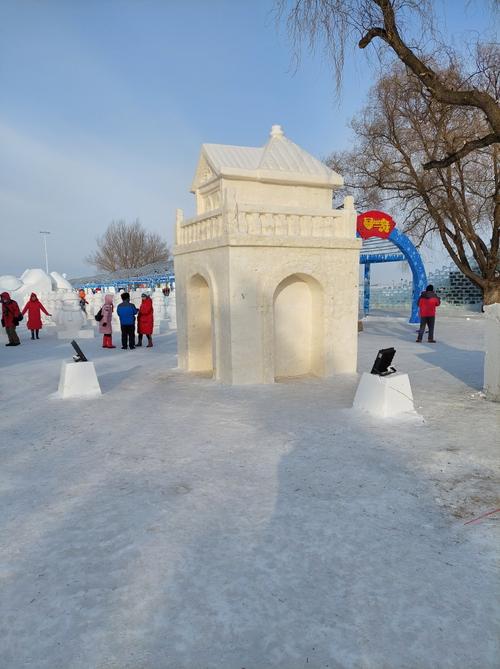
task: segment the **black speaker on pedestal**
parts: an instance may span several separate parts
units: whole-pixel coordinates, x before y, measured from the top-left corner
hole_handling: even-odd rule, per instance
[[[390,348],[382,349],[378,352],[370,374],[375,374],[383,376],[391,374],[397,371],[395,368],[390,366],[394,357],[396,350],[392,347]]]
[[[75,340],[72,340],[70,343],[76,353],[77,354],[73,356],[73,360],[76,362],[87,362],[88,360],[79,346]]]

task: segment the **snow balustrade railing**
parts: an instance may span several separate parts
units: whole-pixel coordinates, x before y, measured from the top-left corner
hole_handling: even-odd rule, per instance
[[[231,207],[224,206],[183,221],[183,210],[177,210],[176,225],[176,245],[181,246],[201,242],[213,241],[224,242],[233,237],[271,237],[284,238],[289,237],[327,239],[340,238],[352,238],[354,234],[351,217],[347,216],[347,210],[352,210],[352,198],[348,199],[343,210],[316,210],[275,205],[270,208],[249,204],[236,204]]]

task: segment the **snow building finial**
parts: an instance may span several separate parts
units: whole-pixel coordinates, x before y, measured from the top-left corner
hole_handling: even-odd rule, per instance
[[[282,129],[281,125],[273,125],[271,129],[270,136],[273,138],[279,137],[283,137],[284,135],[283,129]]]

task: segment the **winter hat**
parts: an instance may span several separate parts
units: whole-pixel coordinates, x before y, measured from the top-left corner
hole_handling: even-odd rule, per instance
[[[124,301],[129,301],[130,299],[130,294],[127,292],[123,292],[121,295],[121,299]]]
[[[10,300],[10,294],[7,292],[2,292],[0,296],[2,300],[6,301]]]
[[[36,293],[32,292],[30,298],[32,300],[36,300],[38,299]]]
[[[145,298],[150,296],[146,293],[142,293],[141,296],[141,297]]]
[[[426,291],[433,292],[434,290],[434,286],[431,284],[430,284],[426,287]]]

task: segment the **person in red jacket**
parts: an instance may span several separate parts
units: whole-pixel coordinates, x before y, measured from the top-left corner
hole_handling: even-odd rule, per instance
[[[86,299],[86,294],[85,290],[82,288],[78,290],[79,299],[79,303],[80,307],[86,316],[87,314],[86,309],[86,305],[90,304],[89,303]]]
[[[429,343],[435,343],[434,332],[436,309],[440,304],[440,299],[434,291],[433,285],[428,285],[425,291],[422,292],[418,301],[420,317],[420,326],[417,337],[417,342],[421,342],[427,325],[428,328],[428,339]]]
[[[142,301],[139,309],[137,322],[138,340],[136,346],[140,347],[142,344],[143,335],[147,335],[148,342],[147,347],[153,347],[152,336],[154,321],[153,313],[154,313],[152,300],[150,296],[145,293],[141,294]]]
[[[1,325],[5,328],[9,341],[5,346],[15,346],[20,345],[20,341],[15,329],[19,323],[19,321],[22,317],[19,307],[16,301],[11,299],[9,292],[2,292],[0,296],[2,305],[2,312]]]
[[[45,313],[46,315],[51,316],[42,304],[38,299],[37,295],[33,292],[30,297],[30,299],[23,308],[22,312],[23,316],[28,310],[27,328],[31,331],[31,339],[34,340],[36,335],[36,339],[39,339],[39,331],[42,327],[41,312]]]

